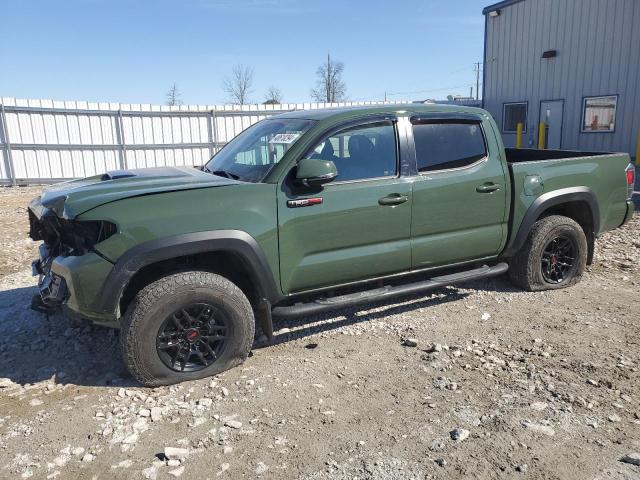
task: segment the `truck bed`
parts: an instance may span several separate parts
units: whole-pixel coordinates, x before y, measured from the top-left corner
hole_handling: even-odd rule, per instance
[[[531,204],[541,195],[557,193],[578,187],[592,192],[598,202],[598,228],[595,235],[619,227],[627,214],[627,189],[625,168],[629,165],[630,157],[625,153],[613,153],[555,150],[520,149],[506,148],[505,152],[513,188],[511,193],[513,228],[517,228]],[[524,187],[526,180],[533,176],[537,177],[541,180],[542,188],[539,192],[527,194]]]

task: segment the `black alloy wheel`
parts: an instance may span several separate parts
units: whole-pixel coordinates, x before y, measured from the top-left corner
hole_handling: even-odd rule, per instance
[[[228,324],[225,314],[219,309],[207,303],[194,303],[175,311],[166,318],[159,328],[156,341],[156,347],[158,355],[164,364],[172,370],[180,372],[195,372],[208,367],[221,357],[224,351]]]
[[[576,252],[577,248],[573,239],[567,236],[561,235],[550,240],[545,246],[542,253],[541,266],[543,279],[547,282],[553,284],[560,284],[571,278],[575,269]]]

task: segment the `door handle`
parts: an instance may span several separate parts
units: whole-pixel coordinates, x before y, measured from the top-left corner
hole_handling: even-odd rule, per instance
[[[410,198],[406,195],[403,195],[398,193],[394,193],[387,196],[380,198],[378,201],[379,204],[385,206],[392,206],[399,205],[406,202]]]
[[[501,186],[500,184],[492,183],[486,183],[476,187],[476,191],[480,193],[492,193],[492,192],[500,190]]]

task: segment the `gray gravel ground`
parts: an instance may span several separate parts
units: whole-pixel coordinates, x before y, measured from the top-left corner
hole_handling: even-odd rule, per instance
[[[117,352],[117,332],[31,311],[28,307],[35,281],[25,269],[0,277],[0,478],[149,478],[434,479],[475,478],[570,479],[640,479],[640,467],[619,460],[640,450],[640,312],[638,290],[640,283],[640,216],[629,225],[606,235],[598,242],[597,259],[580,284],[560,292],[522,293],[502,278],[438,290],[426,296],[406,298],[396,303],[279,323],[275,345],[257,347],[244,365],[217,377],[158,389],[138,388],[126,373]]]

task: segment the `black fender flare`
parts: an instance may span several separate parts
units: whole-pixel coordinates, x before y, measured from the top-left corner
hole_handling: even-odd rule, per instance
[[[254,238],[246,232],[237,230],[218,230],[212,231],[188,233],[165,237],[139,244],[124,253],[116,262],[104,282],[101,296],[97,301],[96,310],[112,314],[116,314],[119,308],[119,302],[128,284],[133,277],[141,268],[164,260],[201,253],[212,252],[232,252],[238,255],[252,275],[252,279],[256,284],[260,297],[274,304],[282,298],[272,271],[264,253]]]
[[[530,206],[525,214],[516,234],[512,236],[502,255],[507,257],[516,253],[525,243],[531,229],[542,213],[552,207],[571,202],[582,201],[588,204],[590,209],[594,230],[594,234],[597,235],[600,228],[600,216],[598,203],[595,195],[591,189],[587,187],[581,186],[579,187],[572,187],[555,190],[545,193],[536,198]]]

